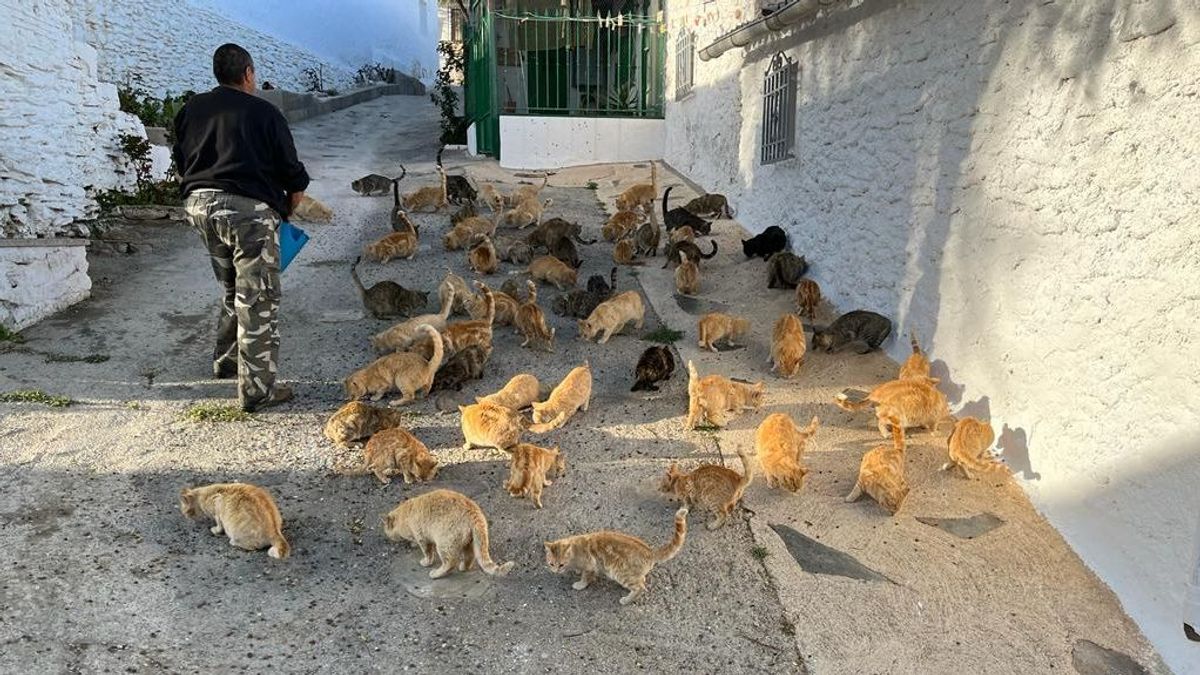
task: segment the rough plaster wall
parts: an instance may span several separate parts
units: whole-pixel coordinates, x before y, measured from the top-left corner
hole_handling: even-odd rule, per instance
[[[100,53],[100,75],[103,80],[122,83],[132,74],[138,74],[147,90],[159,94],[189,90],[204,91],[215,85],[212,73],[212,54],[219,45],[228,42],[239,43],[250,51],[255,61],[258,82],[269,81],[280,87],[301,91],[300,71],[307,67],[324,66],[327,87],[347,88],[353,75],[343,67],[328,64],[310,52],[239,24],[211,10],[191,5],[184,0],[70,0],[77,36],[96,46]]]
[[[958,0],[926,3],[881,0],[842,7],[832,15],[706,63],[696,60],[696,94],[668,110],[667,160],[709,189],[729,193],[744,224],[755,231],[776,223],[788,229],[795,249],[808,255],[816,279],[838,309],[873,308],[896,318],[899,335],[916,330],[946,376],[946,390],[965,413],[990,417],[1000,437],[999,446],[1035,502],[1106,582],[1178,672],[1200,672],[1196,649],[1180,635],[1181,605],[1200,505],[1200,345],[1193,331],[1200,304],[1196,215],[1200,210],[1200,127],[1200,13],[1190,0],[1095,0],[1086,3]],[[783,48],[800,64],[795,160],[761,168],[757,161],[762,76],[771,55]],[[698,2],[671,2],[672,21],[678,19]],[[906,340],[893,340],[888,350],[904,357]],[[740,0],[714,3],[732,14]]]
[[[65,308],[88,297],[92,284],[88,275],[87,248],[83,246],[0,246],[0,325],[13,330],[20,330],[55,312]]]
[[[117,142],[120,133],[145,134],[139,120],[118,110],[116,87],[97,80],[97,52],[88,45],[70,39],[72,25],[68,3],[63,0],[0,0],[0,66],[0,100],[4,109],[0,117],[0,237],[50,236],[62,232],[72,221],[93,215],[94,204],[85,187],[107,188],[132,184],[132,177],[123,170],[124,161]]]

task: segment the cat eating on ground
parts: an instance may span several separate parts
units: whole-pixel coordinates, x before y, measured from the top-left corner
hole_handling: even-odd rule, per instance
[[[801,428],[786,413],[775,413],[770,415],[758,426],[755,436],[756,453],[765,479],[770,488],[780,488],[793,493],[797,492],[802,488],[808,469],[802,464],[801,459],[808,441],[815,433],[819,425],[819,418],[814,416],[807,427]]]
[[[725,196],[717,193],[709,193],[692,199],[683,208],[699,216],[715,217],[728,219],[733,217],[733,213]]]
[[[765,260],[775,253],[786,249],[788,245],[786,233],[780,227],[773,225],[767,228],[761,233],[747,240],[742,240],[743,253],[747,258],[760,257]]]
[[[357,257],[351,268],[351,275],[365,309],[375,318],[381,319],[412,315],[414,311],[423,308],[427,301],[427,292],[410,290],[397,283],[387,280],[376,283],[369,288],[364,287],[357,273],[357,267],[361,259]]]
[[[369,365],[347,377],[343,384],[349,401],[368,396],[375,402],[391,391],[400,391],[403,397],[392,403],[399,405],[408,403],[428,393],[432,385],[433,378],[443,358],[443,342],[438,332],[426,323],[417,330],[422,333],[432,342],[433,352],[430,359],[426,360],[419,355],[409,352],[397,352],[381,357]]]
[[[282,533],[283,520],[274,500],[268,491],[258,486],[245,483],[221,483],[181,490],[179,497],[180,510],[185,517],[193,519],[203,516],[211,517],[215,523],[209,530],[214,535],[226,534],[232,546],[252,551],[268,547],[268,556],[278,559],[288,558],[291,546]]]
[[[490,238],[484,234],[476,234],[472,240],[470,249],[468,253],[468,260],[470,268],[478,274],[489,275],[495,273],[499,267],[499,262],[496,250]]]
[[[995,439],[994,432],[990,424],[973,417],[966,417],[957,421],[947,441],[947,446],[949,461],[942,465],[941,470],[945,471],[957,467],[967,479],[974,479],[973,473],[1008,469],[1003,463],[991,456],[988,451]]]
[[[657,382],[664,381],[670,378],[675,366],[674,358],[669,347],[657,344],[646,349],[639,358],[635,368],[635,376],[636,380],[630,391],[658,391]]]
[[[644,212],[651,210],[654,201],[657,195],[657,178],[656,165],[651,161],[651,178],[650,183],[632,185],[617,196],[615,202],[617,211],[627,211],[635,209],[640,209]]]
[[[349,447],[368,438],[382,430],[402,425],[405,419],[405,412],[384,408],[378,408],[359,401],[351,401],[342,406],[330,417],[324,428],[324,435],[335,444],[342,447]]]
[[[497,405],[516,411],[530,407],[539,397],[540,385],[536,377],[530,374],[518,374],[509,380],[502,389],[490,395],[476,399],[476,403]]]
[[[666,261],[663,266],[663,270],[678,263],[680,259],[679,255],[684,254],[689,261],[698,265],[701,259],[711,259],[717,254],[718,248],[717,241],[711,241],[712,247],[708,254],[703,254],[698,245],[691,241],[681,241],[668,245],[665,253]]]
[[[458,351],[444,360],[435,375],[431,391],[460,390],[465,382],[482,378],[484,368],[491,354],[490,350],[475,345],[471,345]]]
[[[688,259],[686,252],[680,251],[678,254],[680,262],[674,273],[675,285],[678,293],[691,296],[698,295],[700,291],[700,272],[698,264]]]
[[[525,431],[541,434],[552,430],[554,420],[550,423],[531,423],[520,415],[517,410],[490,402],[460,406],[460,427],[464,437],[463,451],[468,451],[475,447],[492,448],[507,451],[519,443],[522,435]]]
[[[527,347],[532,342],[538,347],[550,352],[554,351],[553,343],[555,334],[555,330],[547,326],[545,315],[537,303],[537,285],[532,281],[527,281],[528,289],[528,299],[519,306],[515,322],[518,334],[522,335],[525,339],[520,346]]]
[[[510,475],[504,486],[510,495],[518,498],[527,497],[531,499],[537,509],[543,508],[541,498],[544,487],[552,484],[548,477],[552,471],[555,478],[561,477],[566,472],[566,462],[558,447],[544,448],[526,443],[521,443],[511,448]]]
[[[662,198],[663,227],[669,231],[683,227],[690,227],[694,232],[706,235],[711,232],[711,223],[696,215],[684,207],[676,207],[668,210],[668,199],[673,186],[667,188]]]
[[[405,350],[416,338],[417,329],[423,324],[427,324],[439,331],[444,330],[453,304],[454,295],[452,289],[450,294],[443,298],[441,311],[437,314],[425,314],[409,319],[375,335],[370,340],[371,345],[376,353]]]
[[[800,282],[803,275],[807,272],[808,266],[804,256],[797,256],[789,251],[780,251],[768,257],[768,288],[795,288]]]
[[[888,419],[892,432],[893,444],[877,446],[865,454],[861,461],[857,481],[849,494],[845,497],[845,502],[854,502],[861,498],[864,493],[871,497],[892,515],[898,511],[910,490],[906,479],[904,462],[905,448],[904,425],[898,419]]]
[[[687,418],[685,422],[685,430],[693,430],[701,422],[706,421],[714,427],[723,427],[728,422],[730,414],[736,415],[746,409],[756,409],[761,407],[765,391],[765,385],[761,382],[751,384],[734,381],[719,375],[712,374],[701,378],[692,362],[688,361],[689,378],[688,385],[689,406]]]
[[[513,567],[513,561],[498,564],[490,557],[488,524],[484,511],[473,501],[460,493],[439,489],[406,500],[383,517],[384,535],[391,541],[403,540],[411,542],[422,552],[421,565],[427,567],[434,563],[434,553],[442,564],[428,575],[435,579],[443,577],[455,570],[467,571],[476,563],[489,576],[506,576]]]
[[[829,326],[825,328],[813,327],[813,347],[830,353],[852,346],[858,354],[864,354],[878,348],[890,334],[892,327],[891,321],[878,313],[862,310],[854,310],[839,317]]]
[[[613,267],[610,272],[610,279],[607,283],[602,275],[593,275],[589,277],[586,289],[573,289],[555,298],[552,304],[552,311],[559,316],[568,316],[576,318],[587,318],[599,304],[611,298],[615,288],[615,279],[617,268]]]
[[[738,346],[734,341],[746,335],[749,330],[749,321],[743,317],[733,316],[727,314],[714,312],[703,315],[698,322],[698,347],[717,353],[716,343],[724,339],[730,347]]]
[[[533,411],[532,418],[535,423],[547,425],[548,430],[560,428],[578,411],[586,412],[589,406],[592,389],[592,376],[589,363],[585,363],[573,369],[552,391],[546,401],[532,403]]]
[[[816,309],[821,301],[821,291],[819,285],[814,281],[810,279],[803,279],[797,284],[796,291],[796,300],[797,306],[801,314],[811,320],[815,318]]]
[[[803,364],[806,351],[806,342],[801,321],[796,315],[788,313],[780,317],[774,326],[771,352],[772,372],[777,372],[781,377],[788,378],[795,377]]]
[[[677,462],[672,462],[660,484],[659,491],[683,502],[690,511],[699,509],[713,513],[714,519],[706,524],[709,530],[715,530],[725,525],[753,477],[753,465],[743,450],[739,448],[737,452],[743,467],[742,475],[721,465],[703,464],[690,472],[680,470]]]
[[[639,293],[635,291],[626,291],[600,303],[587,319],[581,320],[578,325],[580,337],[590,341],[600,334],[598,344],[605,344],[613,334],[620,332],[626,325],[633,323],[636,330],[641,330],[644,324],[644,304]]]
[[[935,435],[942,421],[951,417],[945,395],[941,393],[930,379],[891,380],[876,387],[862,401],[851,401],[845,393],[838,394],[834,402],[844,410],[855,411],[874,406],[879,431],[882,437],[887,437],[889,433],[887,426],[890,420],[898,420],[905,428],[924,427]]]
[[[365,446],[364,453],[366,470],[372,473],[384,485],[390,484],[392,475],[401,475],[405,483],[432,481],[436,477],[438,466],[437,460],[423,443],[403,427],[396,427],[374,434]]]
[[[554,256],[544,255],[536,258],[529,264],[528,271],[533,279],[554,285],[560,292],[575,287],[577,280],[577,270],[569,266]]]

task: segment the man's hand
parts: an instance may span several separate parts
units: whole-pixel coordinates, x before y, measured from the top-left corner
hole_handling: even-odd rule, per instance
[[[289,215],[295,211],[299,204],[305,196],[305,192],[296,192],[289,195],[288,208]]]

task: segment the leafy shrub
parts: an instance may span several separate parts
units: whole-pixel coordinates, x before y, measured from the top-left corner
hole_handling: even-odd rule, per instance
[[[438,53],[443,57],[444,62],[437,72],[431,99],[441,112],[441,143],[445,145],[452,144],[462,145],[466,143],[467,119],[457,115],[457,110],[459,98],[452,86],[455,77],[463,72],[464,64],[464,56],[452,42],[440,41],[437,48]]]
[[[390,67],[386,67],[382,64],[377,62],[373,64],[365,64],[359,67],[355,75],[354,80],[356,84],[363,85],[374,83],[382,83],[395,84],[397,77],[396,69]]]
[[[316,67],[308,67],[301,70],[300,80],[306,92],[320,92],[324,90],[323,67],[319,65]]]
[[[134,75],[127,78],[126,83],[118,88],[118,97],[120,110],[137,116],[146,127],[165,127],[170,135],[175,116],[183,106],[196,92],[189,90],[177,96],[172,96],[169,91],[165,97],[158,98],[148,93],[142,86],[140,77]]]
[[[52,395],[40,390],[18,390],[8,392],[0,393],[0,402],[16,402],[39,403],[51,407],[64,407],[68,406],[73,402],[70,398],[62,396]]]
[[[102,212],[110,214],[116,206],[153,204],[160,205],[177,206],[183,204],[179,194],[179,182],[173,174],[165,180],[155,180],[151,177],[152,163],[150,155],[151,145],[147,139],[131,134],[122,134],[120,138],[120,146],[135,174],[135,189],[131,192],[118,189],[112,189],[100,192],[95,197]]]

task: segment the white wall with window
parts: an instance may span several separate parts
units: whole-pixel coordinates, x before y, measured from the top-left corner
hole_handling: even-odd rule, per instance
[[[962,388],[954,407],[991,420],[1003,455],[1032,500],[1107,584],[1177,673],[1200,673],[1200,657],[1181,629],[1200,495],[1200,347],[1193,334],[1200,309],[1200,256],[1196,220],[1200,210],[1200,49],[1200,15],[1182,2],[1111,0],[1083,3],[1031,3],[984,0],[909,3],[833,3],[828,13],[707,61],[696,60],[692,95],[667,105],[666,161],[702,186],[728,195],[749,230],[780,224],[812,267],[811,274],[838,310],[873,309],[894,318],[897,337],[914,331],[927,342],[947,385]],[[798,63],[793,159],[762,163],[763,78],[774,54],[782,51]],[[754,17],[742,0],[671,0],[667,8],[672,36],[686,25],[697,31],[697,48]],[[903,358],[908,341],[895,339],[887,349]]]

